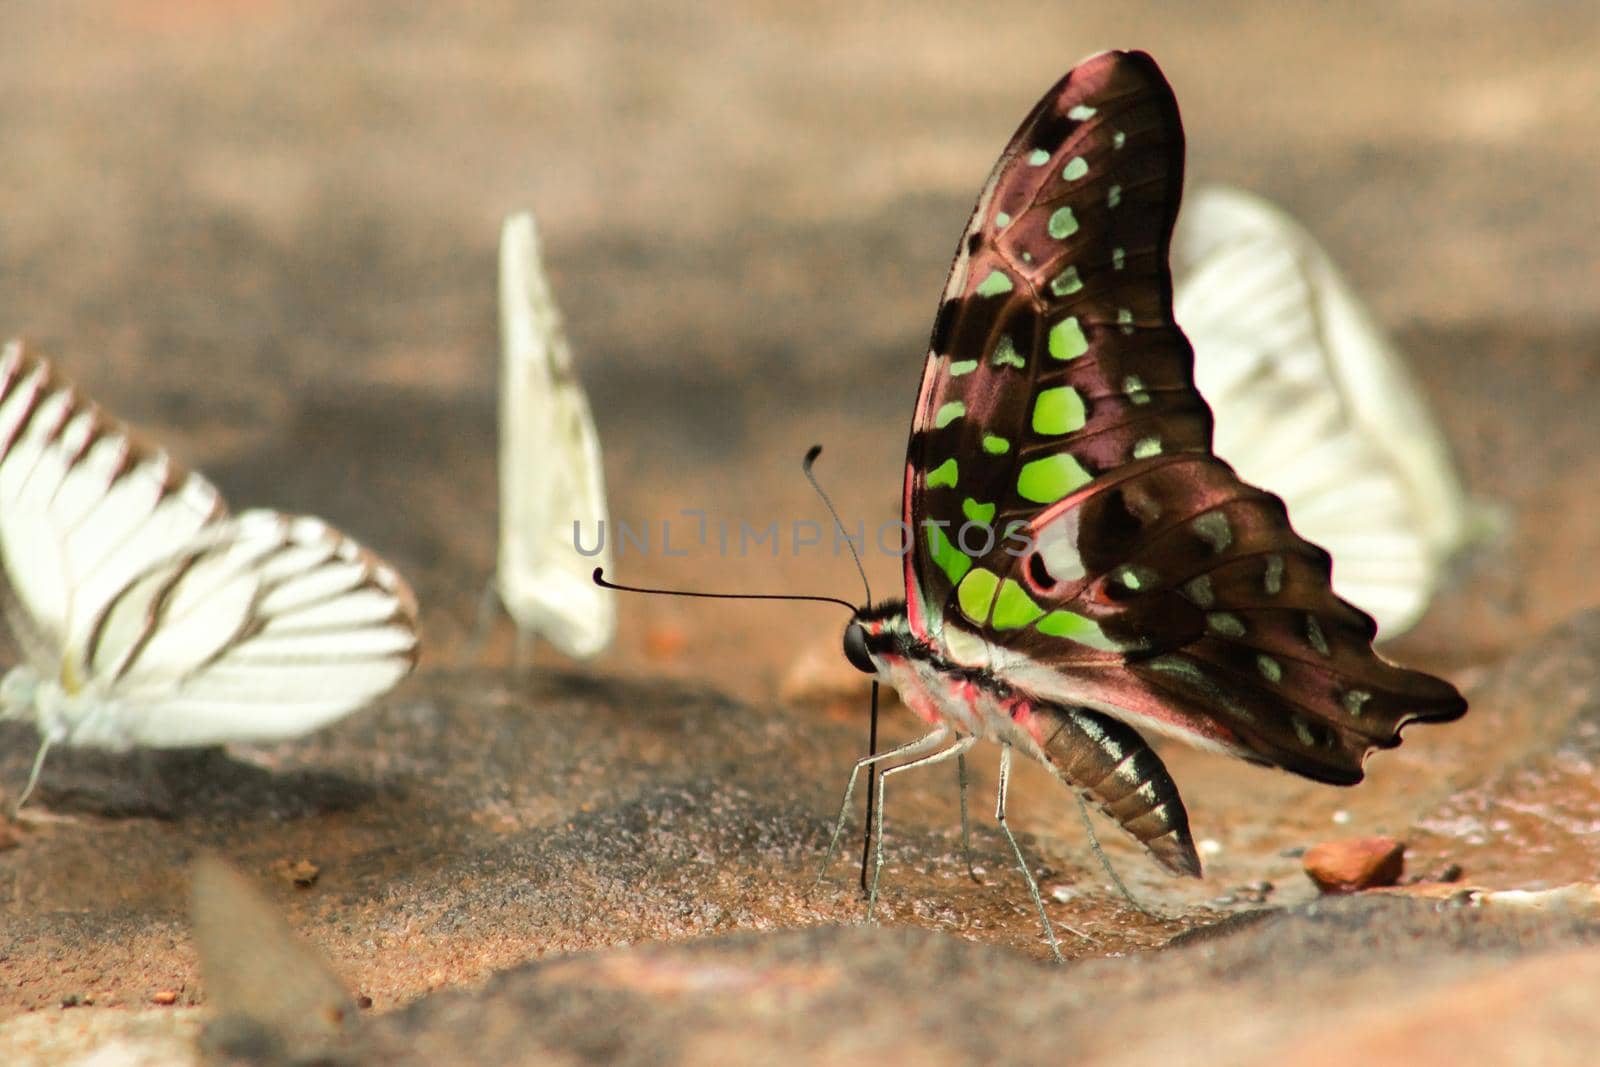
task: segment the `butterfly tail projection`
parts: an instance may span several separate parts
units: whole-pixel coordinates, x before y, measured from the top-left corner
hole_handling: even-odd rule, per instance
[[[1046,764],[1062,780],[1085,795],[1143,845],[1164,869],[1173,874],[1201,877],[1201,865],[1189,827],[1187,814],[1177,789],[1161,760],[1135,730],[1115,719],[1086,709],[1044,705],[1034,713],[1048,719],[1040,747]]]

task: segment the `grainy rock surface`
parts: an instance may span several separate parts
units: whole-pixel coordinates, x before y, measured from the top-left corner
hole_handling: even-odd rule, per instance
[[[1584,1062],[1600,1036],[1580,997],[1600,976],[1591,910],[1578,895],[1518,910],[1448,889],[1315,904],[1296,851],[1332,836],[1404,837],[1412,875],[1436,879],[1458,864],[1473,887],[1539,889],[1600,878],[1599,691],[1600,534],[1595,246],[1578,207],[1599,184],[1600,14],[1592,4],[1022,4],[892,4],[827,12],[767,2],[732,9],[630,4],[445,6],[398,0],[316,7],[261,0],[11,4],[0,39],[1,333],[25,333],[103,403],[212,476],[232,502],[321,513],[395,562],[418,587],[428,642],[421,670],[379,706],[305,741],[266,749],[123,756],[53,752],[29,820],[0,828],[0,1062],[180,1063],[205,1006],[186,915],[188,859],[213,850],[253,876],[359,996],[373,1047],[469,1062],[852,1062],[919,1055],[930,1064],[1074,1057],[1094,1063]],[[507,211],[533,208],[605,445],[614,517],[652,537],[617,560],[625,578],[679,587],[857,594],[847,559],[793,545],[793,522],[825,519],[796,468],[807,445],[826,443],[820,472],[848,521],[895,518],[908,413],[943,273],[972,198],[1009,131],[1042,89],[1080,56],[1110,46],[1147,48],[1162,62],[1184,105],[1194,178],[1240,183],[1277,201],[1320,237],[1408,352],[1476,493],[1505,509],[1506,531],[1463,562],[1425,624],[1389,652],[1453,677],[1474,701],[1460,724],[1414,731],[1348,792],[1165,747],[1203,847],[1205,882],[1173,883],[1113,831],[1102,835],[1123,878],[1167,919],[1142,916],[1108,889],[1061,788],[1025,767],[1010,808],[1040,879],[1072,964],[1056,968],[992,821],[993,753],[974,764],[977,885],[961,860],[953,773],[904,778],[892,789],[881,925],[864,927],[849,855],[813,885],[844,777],[865,732],[818,667],[827,709],[783,702],[781,681],[835,647],[843,615],[828,607],[629,599],[616,648],[581,672],[546,654],[526,677],[509,672],[504,632],[475,665],[461,652],[494,545],[495,235]],[[0,789],[24,780],[34,737],[18,724],[0,729]],[[679,555],[699,522],[696,508],[734,547]],[[777,522],[783,545],[738,548],[737,531]],[[875,592],[893,590],[896,561],[870,556]],[[909,716],[890,705],[885,740],[909,737]]]

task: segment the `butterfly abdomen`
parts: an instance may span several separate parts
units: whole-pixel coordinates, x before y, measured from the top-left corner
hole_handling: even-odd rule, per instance
[[[1186,810],[1177,789],[1161,760],[1134,729],[1112,718],[1086,709],[1034,704],[1030,732],[1036,735],[1043,760],[1060,779],[1086,796],[1143,845],[1164,868],[1174,874],[1201,877],[1201,867],[1189,827]]]

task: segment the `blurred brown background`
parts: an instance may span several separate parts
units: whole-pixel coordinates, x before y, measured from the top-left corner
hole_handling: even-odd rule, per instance
[[[1112,45],[1147,48],[1164,66],[1185,110],[1193,178],[1236,182],[1280,202],[1317,234],[1410,353],[1480,495],[1509,503],[1514,527],[1468,597],[1414,639],[1430,658],[1480,660],[1594,599],[1582,563],[1600,547],[1600,522],[1582,518],[1599,461],[1586,425],[1596,389],[1594,189],[1600,188],[1600,12],[1590,3],[1098,4],[637,5],[147,2],[7,4],[0,46],[0,173],[7,209],[0,227],[0,323],[35,340],[105,404],[214,476],[234,502],[318,511],[357,533],[413,574],[424,600],[433,656],[449,660],[493,553],[494,240],[506,212],[533,208],[601,429],[617,519],[656,524],[687,506],[757,526],[820,516],[795,467],[807,444],[827,444],[822,470],[846,514],[874,524],[896,516],[903,439],[927,330],[956,235],[995,154],[1037,94],[1080,56]],[[669,664],[765,694],[798,640],[832,636],[841,620],[820,609],[632,600],[613,664],[626,670],[645,646],[682,650]],[[786,548],[781,559],[623,558],[618,571],[641,580],[858,595],[847,561]],[[881,557],[872,569],[882,591],[897,577]]]

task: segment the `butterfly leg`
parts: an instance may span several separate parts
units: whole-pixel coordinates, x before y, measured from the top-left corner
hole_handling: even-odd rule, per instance
[[[1059,947],[1052,924],[1045,910],[1037,882],[1019,845],[1009,828],[1005,813],[1009,782],[1012,747],[1009,743],[1002,742],[996,796],[996,820],[1013,850],[1028,887],[1054,956],[1057,962],[1065,962]],[[1092,944],[1097,943],[1095,939],[1067,925],[1069,931]]]
[[[949,738],[951,731],[948,726],[942,725],[930,733],[897,748],[865,757],[855,763],[849,778],[840,810],[826,854],[815,884],[820,884],[837,853],[839,842],[847,821],[857,779],[861,771],[882,761],[899,757],[916,755],[941,745]]]
[[[37,783],[47,754],[55,738],[51,733],[44,733],[26,784],[13,807],[13,817],[20,817],[21,810]]]
[[[970,838],[970,823],[968,807],[968,775],[965,755],[957,757],[957,769],[963,854],[970,878],[976,883],[982,884],[975,870]]]
[[[1131,892],[1115,870],[1100,844],[1093,826],[1087,803],[1082,795],[1075,789],[1073,794],[1078,804],[1090,848],[1104,872],[1128,904],[1142,914],[1159,921],[1169,921],[1169,917],[1152,910],[1140,902]]]
[[[501,603],[495,579],[492,575],[484,589],[480,599],[473,630],[463,654],[463,660],[469,664],[477,662],[486,646],[496,620],[497,609]]]
[[[884,858],[883,849],[883,827],[886,785],[890,776],[919,767],[928,766],[954,758],[959,758],[978,741],[976,735],[961,736],[952,746],[931,754],[884,770],[878,777],[874,869],[868,896],[867,921],[872,920]],[[947,738],[950,730],[947,726],[937,731]]]

